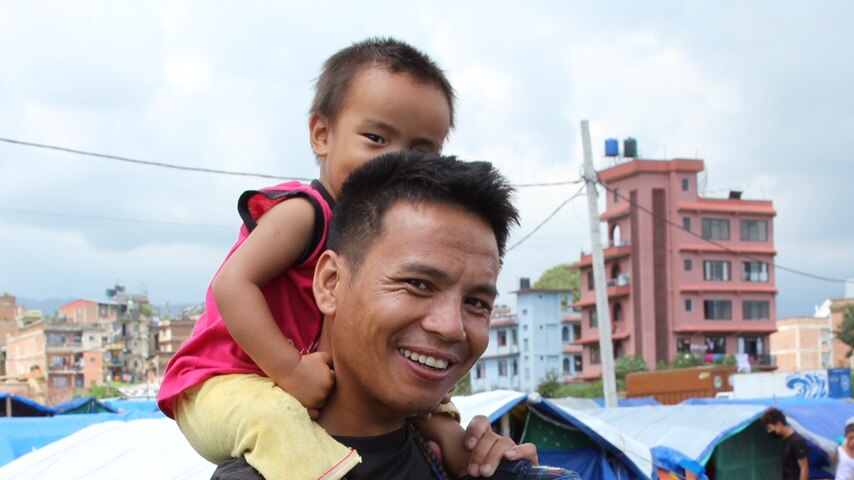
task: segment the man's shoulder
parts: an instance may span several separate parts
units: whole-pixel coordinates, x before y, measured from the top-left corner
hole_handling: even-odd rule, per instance
[[[264,480],[263,476],[253,467],[249,464],[243,456],[222,463],[218,466],[210,480]]]

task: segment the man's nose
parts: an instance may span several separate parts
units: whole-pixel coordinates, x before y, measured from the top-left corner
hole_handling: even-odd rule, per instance
[[[463,322],[463,308],[461,302],[452,302],[448,301],[441,304],[432,309],[424,320],[423,323],[425,330],[439,335],[446,341],[453,342],[464,341],[466,338]]]

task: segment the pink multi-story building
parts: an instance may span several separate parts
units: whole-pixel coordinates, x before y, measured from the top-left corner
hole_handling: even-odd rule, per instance
[[[666,161],[634,159],[600,171],[599,179],[606,187],[606,209],[600,219],[607,224],[608,244],[604,254],[615,357],[634,355],[643,357],[652,369],[660,362],[671,363],[678,354],[689,354],[709,362],[740,353],[747,354],[752,365],[771,368],[767,337],[775,330],[775,297],[773,223],[775,211],[770,201],[742,200],[739,192],[730,192],[729,199],[703,198],[698,191],[697,174],[705,169],[702,160],[677,159]],[[596,379],[601,373],[591,255],[583,255],[575,266],[581,273],[581,297],[574,305],[582,310],[583,377]]]

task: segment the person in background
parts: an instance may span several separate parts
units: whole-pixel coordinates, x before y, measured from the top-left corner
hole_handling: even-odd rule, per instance
[[[846,422],[844,430],[844,437],[842,443],[838,446],[833,458],[833,462],[836,467],[834,480],[854,480],[854,416]]]
[[[788,425],[785,414],[777,408],[771,408],[761,416],[761,422],[765,425],[767,432],[783,439],[782,467],[782,480],[809,480],[808,447],[804,438]]]

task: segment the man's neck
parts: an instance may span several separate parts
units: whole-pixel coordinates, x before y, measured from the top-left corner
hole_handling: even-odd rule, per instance
[[[794,429],[789,426],[786,426],[782,429],[783,431],[782,439],[787,439],[792,436],[795,432]]]
[[[385,408],[379,407],[372,407],[368,404],[344,397],[338,393],[337,388],[328,399],[326,404],[321,411],[317,421],[332,436],[367,437],[382,435],[403,428],[407,416],[394,413]]]

